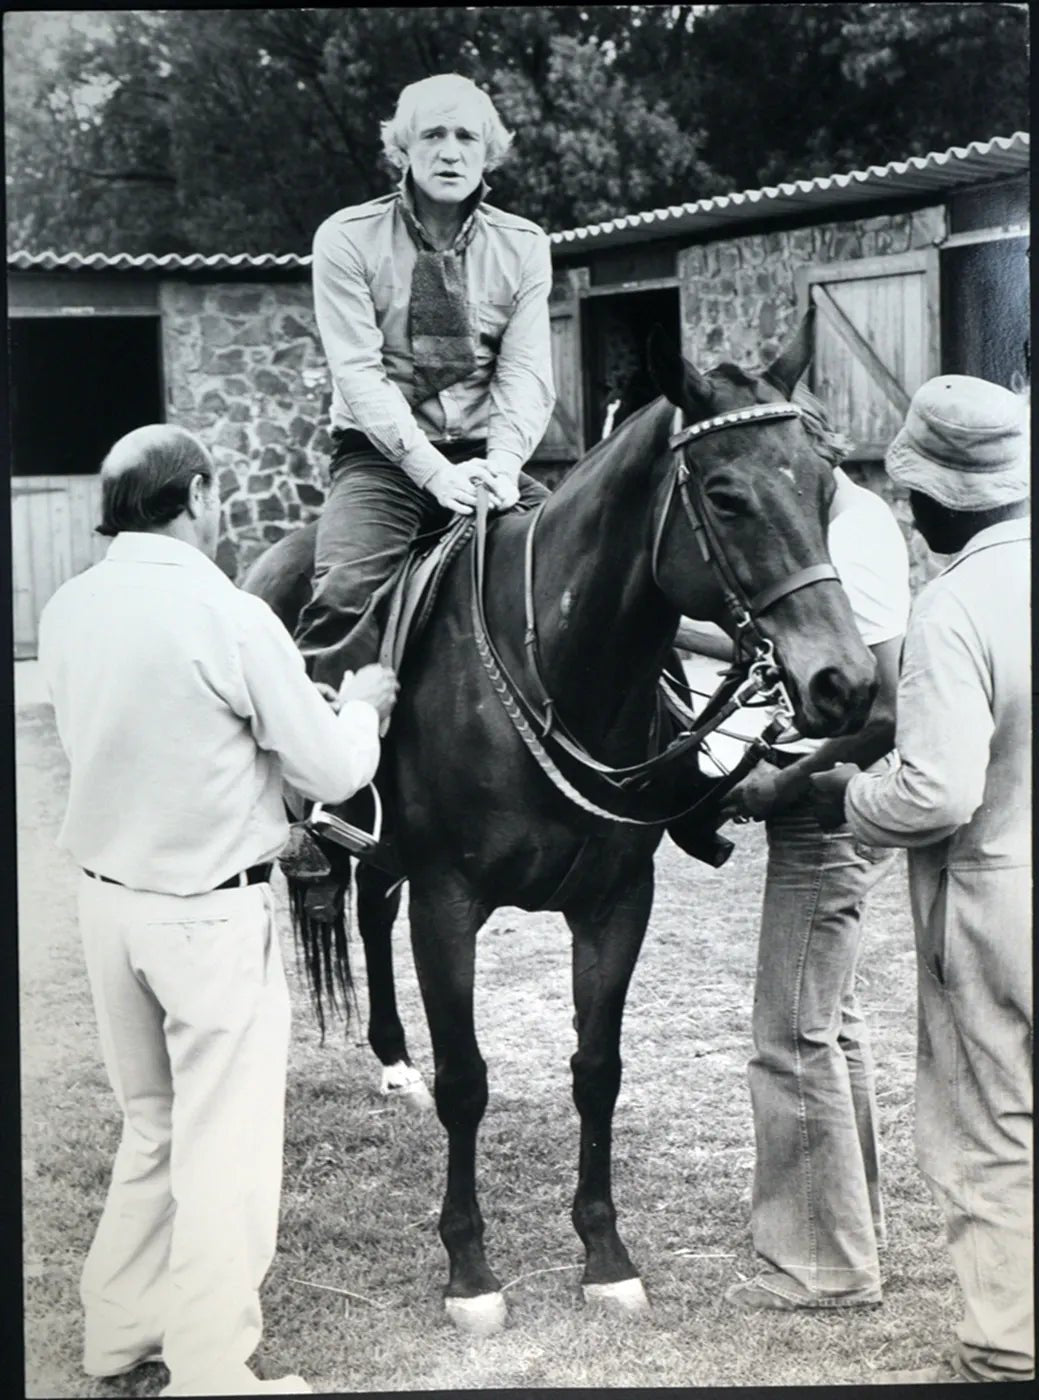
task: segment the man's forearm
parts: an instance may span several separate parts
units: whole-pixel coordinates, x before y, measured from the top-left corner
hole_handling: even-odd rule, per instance
[[[675,647],[695,654],[702,655],[721,660],[731,660],[734,655],[734,646],[731,640],[721,629],[710,623],[696,623],[684,618],[680,621],[674,640]]]
[[[854,763],[861,769],[867,769],[894,748],[895,727],[893,717],[885,716],[870,721],[857,733],[826,740],[817,749],[803,756],[782,771],[782,785],[791,801],[808,791],[810,774],[824,771],[843,763]]]

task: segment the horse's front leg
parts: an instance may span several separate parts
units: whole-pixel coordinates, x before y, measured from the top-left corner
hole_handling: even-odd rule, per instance
[[[369,1006],[368,1040],[372,1050],[383,1066],[380,1089],[383,1095],[404,1100],[411,1108],[432,1108],[432,1100],[420,1073],[411,1063],[396,1000],[392,945],[392,931],[401,903],[401,886],[381,870],[361,862],[357,868],[357,902],[358,924],[365,952]]]
[[[448,1170],[438,1230],[449,1257],[449,1277],[445,1292],[446,1314],[461,1330],[487,1336],[502,1329],[507,1315],[499,1281],[488,1265],[483,1246],[484,1224],[476,1196],[475,1166],[477,1134],[488,1100],[486,1064],[479,1051],[474,1026],[475,935],[489,912],[458,877],[441,874],[431,880],[412,880],[410,898],[410,924],[416,968],[428,1020],[435,1062],[435,1102],[439,1118],[448,1134]]]
[[[626,994],[646,929],[653,898],[653,873],[651,865],[639,873],[608,914],[566,913],[573,936],[573,987],[579,1045],[571,1060],[574,1101],[581,1120],[579,1175],[572,1213],[573,1224],[586,1249],[586,1262],[582,1282],[585,1298],[626,1313],[640,1313],[649,1306],[642,1283],[617,1230],[611,1183],[612,1118],[621,1080],[620,1036]]]

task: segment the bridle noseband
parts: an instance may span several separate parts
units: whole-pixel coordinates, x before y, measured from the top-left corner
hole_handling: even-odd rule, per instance
[[[748,599],[729,561],[698,473],[689,468],[683,450],[689,443],[728,428],[804,416],[800,407],[788,403],[758,404],[730,411],[682,428],[681,410],[676,408],[668,446],[675,454],[664,503],[655,531],[651,557],[651,576],[659,589],[659,554],[674,498],[678,496],[703,559],[711,569],[719,585],[725,608],[734,624],[737,653],[749,649],[756,663],[774,665],[771,642],[763,635],[755,620],[784,597],[815,582],[840,579],[831,563],[820,563],[797,570]]]

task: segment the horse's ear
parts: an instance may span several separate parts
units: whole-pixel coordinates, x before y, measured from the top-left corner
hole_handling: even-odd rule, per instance
[[[814,332],[815,308],[811,306],[791,339],[765,373],[765,377],[773,382],[788,398],[807,367],[814,352]]]
[[[713,398],[713,391],[708,381],[691,365],[686,361],[659,323],[655,323],[650,332],[647,345],[647,362],[650,373],[661,392],[676,406],[688,410],[708,412]]]

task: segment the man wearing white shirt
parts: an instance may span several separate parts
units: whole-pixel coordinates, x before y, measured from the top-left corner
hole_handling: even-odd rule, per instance
[[[823,741],[798,740],[777,750],[775,764],[761,764],[721,803],[724,815],[765,821],[768,859],[757,959],[753,1020],[754,1053],[748,1067],[757,1149],[751,1208],[752,1241],[765,1266],[760,1274],[729,1289],[728,1300],[749,1309],[822,1310],[876,1305],[882,1296],[878,1249],[884,1245],[873,1064],[867,1028],[855,991],[855,974],[864,939],[864,911],[868,894],[890,864],[885,855],[855,841],[849,830],[823,831],[810,808],[810,774],[844,759],[872,766],[893,747],[898,655],[910,606],[908,553],[892,511],[878,495],[854,483],[837,464],[845,444],[827,425],[821,404],[800,385],[792,396],[804,410],[820,449],[834,464],[835,493],[829,507],[828,545],[860,634],[877,661],[878,693],[866,724],[855,734]]]
[[[261,1338],[260,1286],[274,1255],[279,1207],[289,1006],[268,879],[289,830],[282,802],[283,780],[317,801],[342,802],[372,778],[379,760],[378,727],[396,698],[393,673],[374,666],[346,679],[331,706],[311,681],[287,632],[264,602],[239,590],[214,564],[220,508],[211,460],[202,443],[180,428],[158,425],[137,429],[116,443],[102,466],[103,534],[115,537],[103,561],[63,585],[43,609],[39,655],[70,769],[68,803],[59,841],[80,867],[79,920],[104,1059],[125,1122],[107,1200],[84,1270],[85,1370],[93,1376],[114,1376],[161,1357],[170,1369],[169,1395],[304,1393],[310,1388],[299,1376],[262,1381],[245,1365]]]

